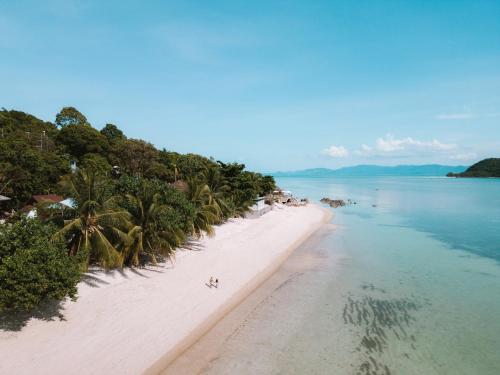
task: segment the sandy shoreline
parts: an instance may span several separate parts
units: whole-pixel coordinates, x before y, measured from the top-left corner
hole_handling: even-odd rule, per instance
[[[256,220],[236,219],[216,229],[216,237],[203,239],[196,248],[200,251],[180,251],[174,266],[152,267],[145,269],[110,273],[96,272],[79,286],[79,299],[76,303],[66,302],[60,312],[65,320],[56,318],[50,321],[32,319],[19,331],[0,329],[0,374],[117,374],[159,373],[173,359],[187,348],[277,269],[290,253],[328,218],[328,212],[314,204],[306,207],[277,209]],[[208,288],[205,284],[211,275],[220,279],[220,288]]]

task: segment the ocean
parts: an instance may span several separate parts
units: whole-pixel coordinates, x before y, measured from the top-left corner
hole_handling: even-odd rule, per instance
[[[500,375],[500,179],[476,179],[388,177],[360,178],[277,178],[278,186],[316,202],[323,197],[352,200],[353,204],[333,209],[334,216],[328,224],[296,250],[276,275],[263,286],[254,301],[236,309],[230,332],[225,332],[216,357],[206,364],[202,372],[206,374],[465,374]]]

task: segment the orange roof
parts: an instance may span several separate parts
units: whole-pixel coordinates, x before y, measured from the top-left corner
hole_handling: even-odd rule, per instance
[[[52,194],[48,194],[46,195],[33,195],[32,198],[36,203],[45,202],[52,202],[57,203],[63,200],[64,198],[58,195]]]
[[[187,182],[186,182],[182,180],[178,180],[174,182],[169,185],[173,186],[175,189],[185,192],[188,190],[188,186]]]

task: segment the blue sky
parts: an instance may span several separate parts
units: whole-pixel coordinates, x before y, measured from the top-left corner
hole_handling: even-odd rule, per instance
[[[338,167],[363,163],[390,165],[432,163],[468,165],[486,156],[500,157],[500,1],[88,1],[14,1],[0,0],[0,106],[29,112],[51,121],[61,107],[71,105],[81,110],[95,127],[100,128],[107,122],[116,123],[129,137],[146,139],[159,147],[182,152],[194,152],[224,160],[244,162],[248,167],[262,171],[291,170],[313,167]]]

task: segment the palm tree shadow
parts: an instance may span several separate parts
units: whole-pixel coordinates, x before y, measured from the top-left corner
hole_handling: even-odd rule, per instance
[[[24,327],[25,327],[29,320],[33,318],[45,321],[54,321],[56,320],[65,321],[64,315],[62,313],[63,309],[62,304],[63,301],[56,301],[48,301],[42,304],[38,307],[29,311],[20,311],[4,312],[0,313],[0,330],[7,331],[19,331]]]
[[[96,276],[91,272],[87,272],[82,276],[82,280],[81,281],[87,285],[94,288],[97,288],[103,285],[109,284],[110,283]]]
[[[204,251],[204,247],[200,241],[194,240],[190,240],[186,242],[182,247],[183,250],[200,251]]]

